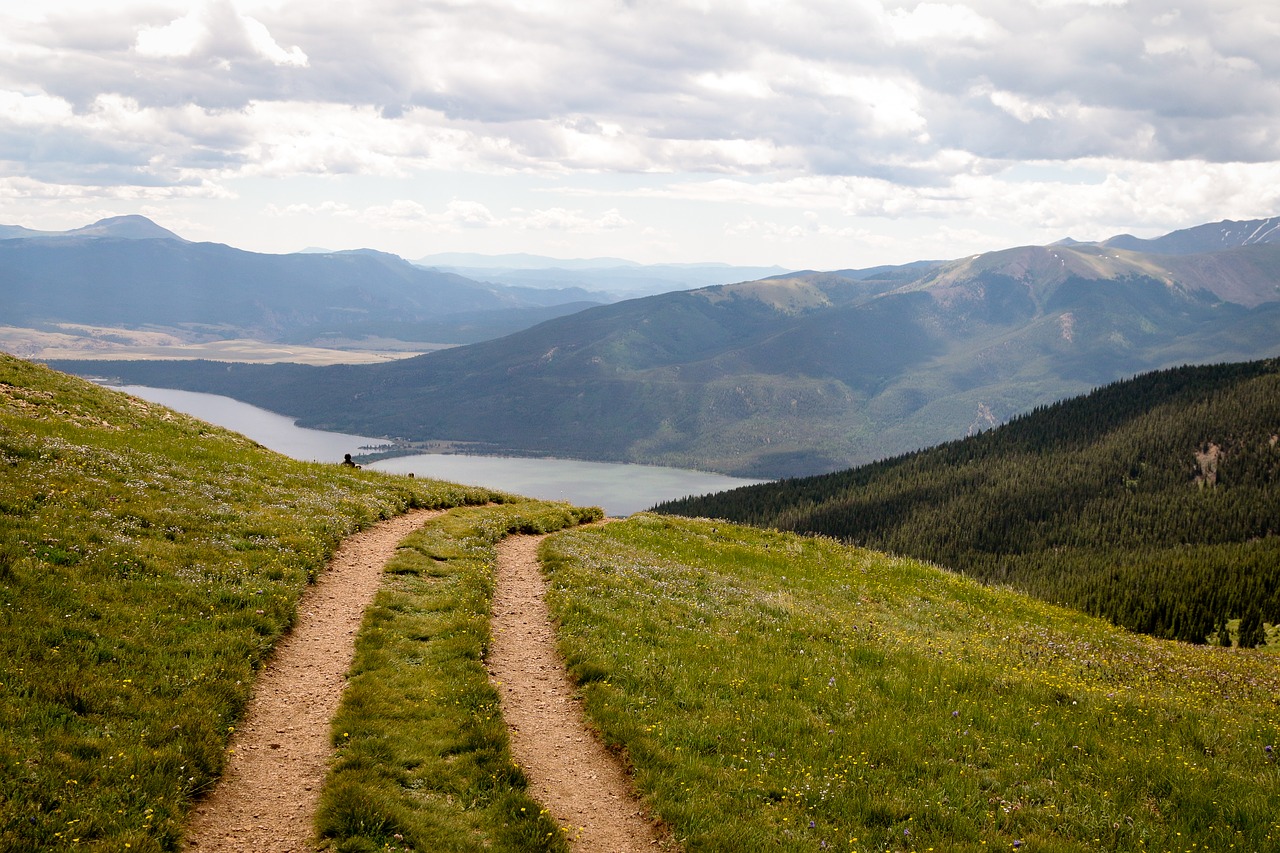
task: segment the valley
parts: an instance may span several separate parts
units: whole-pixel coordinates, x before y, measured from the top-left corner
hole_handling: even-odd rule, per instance
[[[291,0],[0,3],[0,853],[1280,853],[1280,31],[1280,5],[1262,0],[1165,4],[1114,0],[790,2],[542,2],[310,3]]]
[[[309,427],[414,440],[480,442],[510,453],[697,468],[757,479],[821,474],[951,440],[1050,403],[1135,374],[1190,363],[1233,362],[1280,355],[1280,247],[1267,220],[1204,226],[1138,244],[1144,251],[1104,243],[1012,248],[956,260],[826,272],[804,272],[630,299],[574,311],[509,334],[388,363],[329,366],[225,364],[219,361],[129,363],[54,361],[62,370],[115,377],[125,382],[219,393],[290,415]]]
[[[1193,645],[1146,637],[1000,587],[988,587],[928,563],[844,545],[832,539],[645,513],[603,526],[578,526],[600,512],[431,481],[287,460],[219,428],[5,355],[0,360],[0,703],[3,719],[0,837],[11,849],[180,850],[192,813],[223,768],[256,672],[296,619],[299,598],[346,535],[412,508],[444,509],[399,543],[356,638],[356,658],[329,736],[335,756],[320,792],[314,837],[333,848],[427,850],[451,844],[507,851],[569,851],[576,828],[557,823],[535,799],[512,755],[496,688],[485,669],[497,544],[513,533],[551,533],[539,550],[564,663],[605,746],[629,757],[637,791],[678,849],[847,849],[1053,850],[1269,849],[1275,845],[1276,672],[1270,651]]]
[[[111,304],[106,292],[11,328],[134,347],[222,358],[50,360],[73,372],[228,395],[329,430],[432,442],[479,442],[514,453],[686,465],[782,480],[663,506],[602,527],[573,529],[603,513],[482,488],[285,459],[242,437],[17,358],[0,356],[0,608],[6,729],[0,760],[23,771],[0,794],[0,839],[19,848],[177,850],[202,795],[221,773],[258,667],[294,623],[301,594],[348,533],[412,508],[443,509],[397,548],[357,637],[350,684],[332,722],[333,763],[318,798],[314,835],[336,849],[431,849],[452,838],[498,850],[571,850],[574,833],[529,796],[485,662],[497,544],[512,533],[550,533],[539,552],[564,665],[605,748],[628,756],[640,798],[675,848],[896,849],[1163,850],[1188,837],[1210,848],[1266,849],[1274,845],[1275,747],[1276,518],[1280,247],[1265,222],[1200,228],[1152,241],[1022,247],[950,261],[773,276],[597,304],[436,307],[397,327],[409,304],[365,291],[283,311],[288,288],[251,293],[242,280],[199,310],[154,299],[152,323],[76,314]],[[409,340],[391,333],[539,312],[559,313],[515,330],[426,352],[357,365],[338,347]],[[308,259],[320,282],[375,268],[417,281],[396,259],[358,254]],[[80,236],[67,257],[133,257],[128,240]],[[192,286],[251,259],[208,245]],[[465,301],[515,295],[431,276]],[[146,238],[150,258],[186,252],[172,237]],[[12,310],[30,311],[42,288],[29,285]]]

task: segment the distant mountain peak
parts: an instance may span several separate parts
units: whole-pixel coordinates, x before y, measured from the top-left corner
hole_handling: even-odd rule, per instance
[[[183,240],[179,235],[160,226],[145,216],[137,215],[122,215],[102,219],[88,226],[63,232],[68,236],[112,237],[130,239],[166,239]]]
[[[102,219],[89,225],[65,231],[50,231],[31,229],[20,226],[0,226],[0,239],[8,238],[31,239],[74,238],[161,239],[186,241],[175,233],[158,225],[147,217],[139,215],[122,215]]]
[[[1153,254],[1178,255],[1209,253],[1252,245],[1280,242],[1280,216],[1270,218],[1238,221],[1226,220],[1175,231],[1154,239],[1142,239],[1129,234],[1117,235],[1098,244],[1108,248],[1125,249]]]

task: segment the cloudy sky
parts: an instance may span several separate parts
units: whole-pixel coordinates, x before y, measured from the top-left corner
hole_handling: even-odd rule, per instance
[[[1271,0],[979,0],[955,3],[888,0],[198,0],[33,0],[0,8],[0,223],[62,231],[111,215],[141,213],[186,237],[268,252],[373,247],[413,258],[444,251],[531,252],[561,257],[617,256],[647,262],[703,260],[832,269],[956,256],[1019,244],[1161,233],[1221,218],[1246,219],[1280,214],[1280,7]]]

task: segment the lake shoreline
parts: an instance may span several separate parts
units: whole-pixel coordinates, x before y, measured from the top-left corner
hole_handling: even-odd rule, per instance
[[[339,463],[347,452],[369,470],[439,479],[496,489],[535,498],[566,501],[583,506],[600,506],[610,516],[625,516],[668,500],[728,490],[762,481],[700,471],[637,463],[588,461],[544,456],[509,455],[501,451],[479,452],[480,444],[448,441],[421,442],[417,446],[388,439],[328,432],[297,426],[294,419],[226,397],[204,393],[133,385],[104,386],[157,403],[240,433],[266,447],[299,460]]]

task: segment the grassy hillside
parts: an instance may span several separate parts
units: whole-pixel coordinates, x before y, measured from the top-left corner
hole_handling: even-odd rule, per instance
[[[543,546],[564,653],[598,727],[634,766],[637,786],[688,851],[791,850],[899,851],[1270,850],[1279,847],[1276,699],[1280,686],[1270,655],[1157,641],[917,563],[796,535],[642,514],[624,522],[556,534]],[[291,621],[298,594],[346,532],[408,506],[508,501],[449,513],[409,539],[361,629],[353,678],[332,735],[340,751],[324,793],[319,828],[336,850],[564,850],[564,836],[525,796],[483,668],[494,542],[511,531],[550,531],[596,514],[453,486],[292,462],[204,423],[5,357],[0,369],[0,850],[173,850],[190,800],[211,783],[261,657]]]
[[[1045,599],[1100,615],[1136,630],[1196,642],[1228,640],[1227,623],[1245,619],[1244,645],[1258,641],[1260,622],[1280,623],[1280,361],[1178,369],[1142,376],[1039,410],[987,433],[926,451],[820,477],[782,481],[661,505],[660,512],[723,518],[782,529],[825,534],[882,550],[931,560],[990,582],[1007,584]]]
[[[1259,851],[1280,849],[1277,699],[1280,689],[1273,658],[1256,652],[1171,643],[1125,632],[1096,620],[905,559],[894,559],[831,542],[713,522],[638,515],[624,522],[556,534],[544,546],[565,655],[605,739],[630,758],[638,787],[688,851],[1053,851]]]
[[[0,850],[175,850],[189,803],[220,773],[226,741],[245,705],[256,667],[294,619],[297,598],[345,534],[413,506],[450,506],[512,499],[486,490],[295,462],[224,430],[7,356],[0,356]]]

